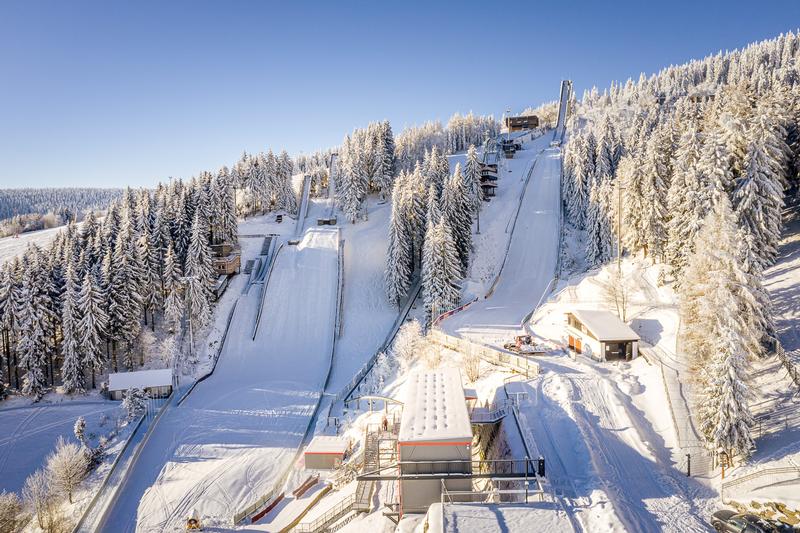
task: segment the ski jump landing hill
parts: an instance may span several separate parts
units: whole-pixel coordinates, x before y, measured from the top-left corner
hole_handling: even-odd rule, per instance
[[[440,322],[439,327],[447,334],[497,346],[501,346],[521,331],[522,323],[549,288],[556,271],[560,236],[560,183],[561,161],[560,148],[546,146],[555,138],[548,134],[529,143],[525,150],[517,153],[517,157],[535,158],[523,194],[518,215],[511,234],[508,251],[496,284],[488,296],[479,299],[461,311],[453,314]]]
[[[170,404],[120,489],[119,496],[103,518],[99,531],[163,531],[180,529],[185,519],[195,508],[208,525],[230,526],[231,516],[269,489],[292,460],[311,420],[330,368],[337,308],[339,229],[308,229],[297,246],[283,246],[276,256],[271,270],[267,275],[262,315],[253,337],[253,326],[260,299],[260,290],[241,295],[216,371],[194,389],[179,407]]]

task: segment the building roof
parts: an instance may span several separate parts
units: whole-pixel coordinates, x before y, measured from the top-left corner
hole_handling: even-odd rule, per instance
[[[459,370],[454,368],[425,372],[415,372],[409,377],[405,387],[406,399],[403,410],[398,440],[402,443],[443,442],[472,442],[472,432]]]
[[[343,437],[335,436],[326,436],[320,435],[314,437],[305,450],[304,454],[324,454],[343,455],[346,451],[348,447],[348,443]]]
[[[109,374],[109,390],[112,391],[126,390],[132,388],[138,388],[142,389],[150,387],[168,386],[172,386],[172,369],[157,369],[153,370],[146,370],[116,373]]]
[[[478,400],[478,396],[475,388],[464,388],[464,396],[466,400]]]
[[[640,340],[640,337],[627,325],[623,322],[614,314],[608,311],[590,310],[572,310],[571,312],[594,336],[599,341],[616,341]]]

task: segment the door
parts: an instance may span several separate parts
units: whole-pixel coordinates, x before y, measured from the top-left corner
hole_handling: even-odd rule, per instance
[[[575,351],[578,353],[582,353],[582,343],[580,338],[576,338],[575,341]]]
[[[569,335],[568,338],[568,346],[570,349],[574,349],[575,347],[575,338],[571,335]]]

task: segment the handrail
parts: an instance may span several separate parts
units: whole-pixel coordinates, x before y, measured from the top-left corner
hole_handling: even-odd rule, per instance
[[[86,519],[96,504],[101,494],[105,489],[120,460],[129,446],[131,441],[141,426],[145,418],[145,413],[139,419],[135,427],[131,432],[122,448],[115,458],[110,467],[100,486],[97,490],[72,531],[74,533],[78,532],[83,526]]]
[[[183,393],[177,402],[176,406],[180,406],[199,383],[210,377],[214,372],[228,336],[229,328],[239,300],[237,299],[232,306],[227,319],[225,329],[220,343],[215,355],[212,366],[209,372],[194,381],[184,394]]]
[[[800,480],[800,467],[788,466],[786,467],[777,467],[762,469],[740,477],[722,483],[720,487],[720,497],[723,503],[728,503],[725,499],[725,490],[730,489],[751,480],[770,475],[796,473]]]
[[[111,501],[107,504],[100,517],[99,522],[100,527],[97,529],[102,530],[102,526],[107,518],[109,510],[113,507],[117,500],[119,495],[119,491],[125,484],[131,472],[135,467],[138,460],[150,437],[154,431],[163,414],[167,409],[169,405],[174,398],[174,392],[171,393],[164,402],[148,427],[142,440],[138,443],[136,448],[127,468],[123,474],[123,476],[111,497]]]

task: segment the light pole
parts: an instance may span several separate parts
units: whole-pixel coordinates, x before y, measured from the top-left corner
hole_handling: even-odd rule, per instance
[[[509,141],[510,139],[510,108],[506,108],[506,121],[507,135],[506,140]]]
[[[618,203],[617,222],[617,260],[618,272],[622,273],[621,272],[621,230],[622,208],[622,192],[624,188],[620,179],[617,178]]]

